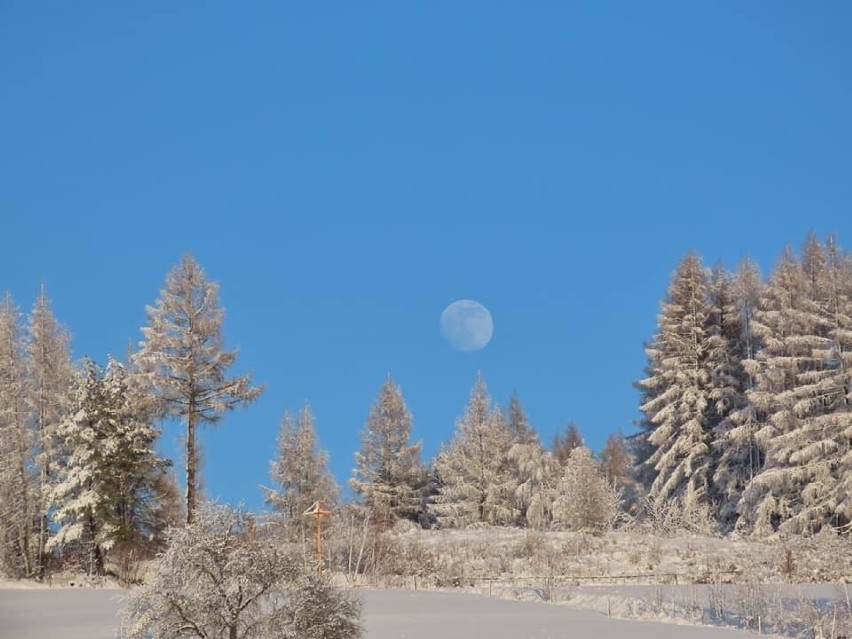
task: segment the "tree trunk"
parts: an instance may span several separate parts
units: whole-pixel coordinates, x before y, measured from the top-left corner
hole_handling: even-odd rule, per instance
[[[187,438],[186,445],[187,449],[186,472],[186,500],[187,524],[191,524],[194,520],[196,507],[197,494],[196,477],[197,469],[196,432],[196,423],[197,417],[195,407],[194,399],[190,398],[189,407],[187,418]]]

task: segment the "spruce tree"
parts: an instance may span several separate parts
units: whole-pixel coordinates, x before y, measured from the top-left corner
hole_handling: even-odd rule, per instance
[[[691,507],[698,503],[708,503],[712,498],[713,459],[711,449],[712,435],[709,411],[711,407],[711,375],[707,365],[709,313],[707,272],[696,254],[688,254],[678,265],[658,319],[658,330],[647,350],[649,361],[649,377],[639,383],[647,391],[647,398],[642,407],[649,431],[647,440],[653,451],[644,463],[651,470],[648,474],[653,477],[649,495],[657,503],[673,500],[683,501],[685,506]]]
[[[849,366],[852,347],[852,309],[849,304],[849,261],[830,240],[828,251],[814,236],[809,236],[802,251],[802,261],[797,261],[791,249],[786,250],[766,289],[766,300],[756,314],[755,330],[766,344],[757,356],[760,366],[755,389],[750,395],[753,403],[765,419],[756,435],[766,453],[764,467],[744,492],[740,505],[742,525],[760,535],[778,530],[796,534],[817,532],[825,525],[845,525],[850,521],[844,461],[852,444],[852,417],[849,406]]]
[[[570,421],[565,428],[564,433],[557,433],[554,435],[552,451],[555,458],[560,464],[564,465],[568,460],[573,450],[584,445],[583,439],[576,424]]]
[[[509,459],[511,440],[509,429],[501,413],[493,408],[482,375],[478,374],[464,415],[458,420],[455,434],[450,444],[439,453],[435,465],[439,486],[434,510],[441,524],[450,527],[464,527],[474,524],[509,525],[517,521],[518,511],[514,502],[516,489]]]
[[[727,377],[736,383],[728,386],[731,394],[725,398],[727,411],[718,425],[714,443],[717,459],[714,481],[719,502],[717,515],[723,527],[730,528],[736,524],[738,516],[737,508],[743,492],[759,471],[762,464],[762,454],[755,435],[762,417],[748,397],[754,388],[758,367],[756,354],[762,346],[753,329],[754,318],[761,301],[763,285],[758,268],[752,261],[744,260],[731,280],[731,291],[733,299],[734,321],[727,323],[733,330],[728,331],[720,330],[719,335],[728,333],[727,342],[730,347],[726,352],[736,356],[724,364]]]
[[[158,489],[158,476],[168,464],[153,451],[159,432],[150,422],[139,417],[128,390],[126,371],[119,362],[111,359],[104,371],[92,361],[87,361],[79,379],[73,409],[59,425],[56,434],[70,453],[67,461],[58,468],[58,481],[50,492],[51,504],[55,507],[54,518],[59,528],[48,544],[48,548],[80,549],[90,560],[90,572],[104,574],[106,553],[118,542],[138,542],[151,532],[150,509],[158,507],[153,497]]]
[[[351,484],[356,493],[360,496],[373,519],[389,523],[400,518],[416,521],[422,513],[422,489],[425,482],[425,471],[420,459],[421,443],[410,444],[412,417],[406,406],[400,389],[389,375],[372,407],[361,438],[362,442],[360,451],[356,453],[356,466]]]
[[[197,506],[199,478],[199,458],[196,438],[199,425],[219,423],[224,412],[255,400],[262,391],[262,387],[252,387],[250,375],[227,378],[227,370],[235,363],[237,352],[225,350],[222,329],[224,311],[219,302],[218,285],[207,279],[204,272],[188,252],[167,276],[165,286],[154,306],[147,307],[149,325],[142,328],[144,338],[140,343],[140,349],[133,357],[133,363],[158,401],[163,415],[184,419],[186,424],[186,514],[188,523],[192,521]]]

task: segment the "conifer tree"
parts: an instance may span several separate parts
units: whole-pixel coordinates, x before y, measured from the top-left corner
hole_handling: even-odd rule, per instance
[[[149,509],[156,508],[155,499],[158,477],[168,463],[155,454],[154,445],[159,433],[151,423],[139,417],[128,392],[126,371],[119,362],[111,359],[104,371],[92,361],[87,361],[78,381],[75,406],[59,426],[56,433],[70,453],[66,463],[58,468],[58,481],[49,495],[56,509],[53,517],[60,528],[48,543],[48,548],[80,548],[90,560],[90,572],[103,575],[107,552],[118,542],[133,542],[150,533]]]
[[[711,488],[713,469],[711,449],[712,435],[708,410],[712,401],[710,395],[710,374],[707,366],[709,306],[707,300],[707,272],[696,254],[689,254],[679,263],[658,319],[658,330],[653,341],[646,349],[649,360],[649,377],[639,383],[649,396],[642,407],[649,430],[648,442],[654,451],[644,463],[653,470],[649,496],[658,503],[672,499],[684,500],[684,506],[691,507],[696,503],[708,503],[712,498]]]
[[[304,522],[302,514],[316,502],[320,502],[325,510],[335,507],[338,497],[338,489],[328,468],[328,454],[320,448],[316,433],[313,412],[307,403],[295,417],[287,410],[283,418],[278,438],[278,456],[270,465],[270,475],[278,489],[266,489],[266,500],[277,512],[281,513],[288,524],[293,524],[292,529],[302,531]]]
[[[68,411],[72,400],[71,396],[75,373],[71,361],[68,332],[58,323],[52,311],[43,286],[29,319],[27,341],[28,368],[26,400],[28,416],[34,433],[36,449],[35,461],[38,474],[38,523],[36,571],[42,576],[46,566],[47,556],[45,551],[49,532],[48,522],[49,494],[55,479],[55,467],[64,454],[56,433],[59,424]]]
[[[186,423],[186,512],[188,524],[192,521],[196,507],[199,478],[199,458],[196,440],[199,425],[218,423],[225,412],[255,400],[262,391],[262,387],[252,387],[250,375],[227,378],[227,370],[235,363],[237,352],[225,350],[222,329],[224,311],[219,302],[217,284],[207,279],[204,272],[188,252],[167,276],[165,286],[154,306],[147,307],[149,325],[142,328],[144,338],[140,343],[140,349],[133,357],[133,362],[159,403],[163,415],[184,419]]]
[[[361,450],[356,453],[356,466],[351,484],[356,493],[361,497],[372,518],[388,522],[401,518],[416,521],[422,513],[422,489],[425,482],[425,471],[420,459],[421,443],[410,444],[412,417],[406,406],[400,389],[389,375],[371,409],[362,438]]]
[[[511,445],[509,429],[499,410],[493,409],[483,377],[478,374],[464,415],[458,420],[455,434],[450,444],[439,453],[435,463],[439,485],[435,511],[441,524],[450,527],[465,527],[472,524],[509,525],[517,520],[518,512],[514,502],[516,489],[508,456]]]
[[[515,491],[515,507],[518,512],[518,525],[536,528],[544,528],[549,524],[551,515],[554,485],[559,473],[558,464],[550,453],[544,450],[537,433],[530,423],[517,394],[513,393],[507,409],[507,423],[511,444],[508,455]]]
[[[848,261],[831,240],[828,253],[814,236],[810,236],[804,246],[801,263],[797,261],[791,249],[786,250],[766,289],[766,300],[756,314],[755,330],[766,345],[757,356],[760,368],[755,389],[749,396],[764,420],[757,435],[766,455],[763,468],[743,493],[739,508],[743,526],[760,535],[778,530],[795,534],[815,532],[825,525],[846,525],[850,520],[849,507],[846,503],[844,458],[852,445],[852,420],[849,407],[849,352],[852,348],[852,310],[849,305],[849,272]]]
[[[718,425],[714,444],[717,460],[714,481],[719,502],[717,515],[721,524],[728,529],[737,522],[737,505],[746,487],[758,473],[762,463],[762,456],[755,434],[762,418],[748,396],[754,388],[758,367],[756,355],[761,345],[754,332],[753,325],[755,315],[760,303],[763,285],[758,268],[752,261],[744,260],[730,282],[736,320],[727,324],[735,330],[728,331],[720,330],[720,335],[727,333],[728,353],[735,356],[723,363],[727,378],[737,380],[737,384],[727,386],[733,395],[726,396],[728,411]]]
[[[553,440],[553,455],[558,462],[563,465],[567,462],[573,450],[584,445],[583,439],[576,424],[570,421],[566,426],[564,433],[556,433]]]
[[[32,431],[26,420],[25,392],[26,388],[26,362],[20,314],[8,292],[0,305],[0,570],[18,578],[36,575],[37,543],[33,523],[37,517],[38,493],[38,478],[32,471],[35,446]]]
[[[603,532],[611,528],[618,513],[621,494],[604,476],[597,464],[591,451],[583,445],[572,450],[557,487],[558,496],[553,507],[553,525],[579,531]]]

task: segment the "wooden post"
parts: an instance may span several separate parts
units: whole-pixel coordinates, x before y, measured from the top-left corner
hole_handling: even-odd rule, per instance
[[[322,526],[321,522],[323,516],[331,516],[331,511],[323,510],[319,501],[317,501],[307,510],[303,514],[303,516],[312,516],[316,518],[316,544],[317,566],[317,574],[320,578],[322,575]]]

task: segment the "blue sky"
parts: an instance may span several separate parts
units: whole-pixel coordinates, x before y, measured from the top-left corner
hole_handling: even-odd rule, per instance
[[[632,382],[642,376],[644,353],[672,269],[688,249],[732,266],[748,254],[768,272],[785,243],[800,244],[808,231],[838,234],[842,246],[852,246],[852,5],[846,2],[596,2],[330,3],[3,2],[0,6],[0,284],[28,311],[42,280],[73,337],[74,354],[102,360],[139,342],[145,307],[156,299],[168,269],[189,249],[221,288],[228,344],[240,347],[239,371],[250,370],[267,391],[258,402],[204,435],[206,490],[213,497],[259,506],[282,412],[310,400],[338,481],[347,480],[369,408],[388,372],[400,383],[428,457],[450,438],[479,369],[501,404],[516,390],[546,443],[571,419],[595,449],[615,430],[630,432],[639,408]],[[479,299],[494,315],[494,339],[482,352],[456,353],[440,338],[441,309],[457,298]],[[168,430],[163,446],[174,453],[176,432]]]

